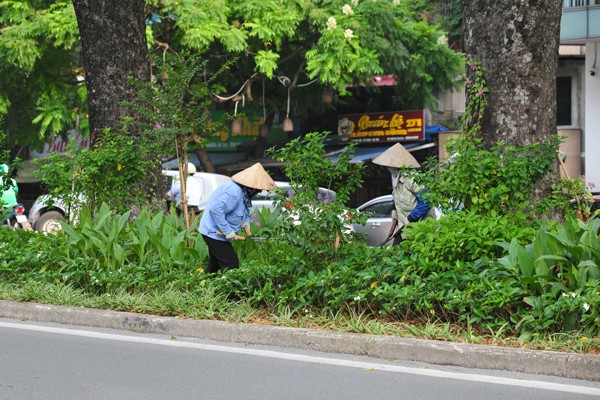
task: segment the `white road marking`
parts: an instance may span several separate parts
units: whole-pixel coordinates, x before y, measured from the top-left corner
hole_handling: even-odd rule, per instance
[[[518,379],[463,373],[400,366],[321,357],[265,350],[223,346],[154,338],[105,333],[90,331],[5,322],[0,321],[0,327],[40,332],[60,334],[98,339],[176,347],[230,353],[250,355],[262,357],[346,367],[389,372],[393,372],[476,382],[496,384],[546,390],[574,393],[588,395],[600,396],[600,388],[571,385],[548,382]]]

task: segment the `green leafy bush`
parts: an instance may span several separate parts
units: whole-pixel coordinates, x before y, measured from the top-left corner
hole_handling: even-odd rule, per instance
[[[498,260],[498,267],[507,275],[503,278],[521,290],[517,305],[527,304],[526,308],[513,317],[513,322],[517,322],[525,335],[557,329],[568,331],[574,329],[585,329],[596,335],[600,330],[599,296],[600,282],[600,238],[599,234],[600,220],[595,217],[586,222],[569,216],[557,232],[552,232],[545,227],[541,227],[532,243],[522,246],[514,239],[509,243],[499,243],[508,251],[508,255]]]
[[[207,250],[197,231],[197,223],[187,232],[181,218],[174,213],[165,215],[161,212],[155,213],[145,210],[132,222],[128,222],[129,212],[122,214],[116,214],[110,211],[107,205],[103,204],[93,218],[86,206],[82,209],[77,226],[71,226],[63,221],[63,232],[57,242],[57,247],[50,252],[57,264],[42,268],[40,272],[48,272],[56,274],[65,282],[99,292],[104,292],[120,288],[131,290],[148,290],[158,287],[188,286],[188,279],[196,279],[195,275],[200,274],[207,255]]]
[[[451,266],[458,261],[465,262],[473,262],[482,257],[494,258],[504,255],[503,249],[497,246],[496,242],[515,240],[521,243],[529,242],[533,238],[536,231],[536,225],[510,215],[486,214],[482,215],[469,209],[458,212],[451,212],[443,216],[439,220],[427,219],[416,224],[409,224],[405,230],[407,238],[401,245],[408,254],[415,254],[431,263],[432,270],[440,271],[447,266]]]
[[[284,172],[290,181],[290,189],[285,193],[279,192],[280,196],[277,201],[277,206],[281,210],[283,223],[279,227],[284,238],[291,243],[304,249],[306,256],[330,256],[336,252],[339,246],[345,245],[351,236],[348,232],[350,223],[364,223],[367,216],[358,214],[355,210],[350,210],[344,204],[349,198],[351,193],[362,185],[361,164],[350,164],[354,148],[350,145],[342,151],[335,163],[325,156],[324,141],[328,133],[310,133],[305,136],[291,141],[281,149],[268,151],[272,157],[285,162]],[[337,192],[335,200],[319,193],[320,186]]]
[[[84,203],[93,214],[105,203],[115,210],[122,212],[132,209],[138,210],[147,204],[158,204],[153,199],[158,192],[162,193],[162,180],[157,176],[152,179],[150,171],[160,171],[160,159],[155,155],[160,153],[156,145],[149,140],[123,132],[112,132],[106,131],[96,141],[93,148],[78,148],[70,145],[66,154],[52,154],[41,163],[38,174],[54,198],[59,198],[70,208],[78,208]]]

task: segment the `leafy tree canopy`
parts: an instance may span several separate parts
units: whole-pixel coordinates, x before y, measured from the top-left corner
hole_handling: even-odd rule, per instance
[[[430,22],[427,11],[433,6],[424,1],[374,0],[323,1],[293,0],[251,0],[242,2],[222,0],[192,1],[157,0],[148,2],[149,12],[147,21],[158,43],[169,43],[173,47],[179,46],[203,52],[220,64],[224,58],[239,56],[238,69],[232,69],[240,85],[255,72],[269,79],[284,76],[289,77],[291,88],[314,81],[321,90],[324,85],[343,95],[349,94],[348,85],[369,82],[373,74],[392,74],[396,76],[402,96],[398,104],[407,108],[420,108],[431,103],[437,91],[452,86],[460,67],[459,57],[448,48],[445,33]],[[233,87],[235,80],[227,82]]]
[[[220,95],[233,94],[247,81],[247,101],[252,100],[252,83],[259,80],[265,82],[263,86],[270,96],[273,108],[283,108],[288,90],[294,90],[298,106],[308,110],[318,104],[307,95],[320,96],[324,86],[343,96],[349,94],[348,85],[369,82],[372,74],[394,74],[399,83],[398,107],[421,108],[434,100],[437,90],[451,86],[460,70],[460,58],[446,46],[445,33],[428,17],[431,4],[423,0],[409,2],[397,0],[249,0],[245,1],[221,0],[148,0],[146,18],[149,46],[158,51],[193,51],[209,60],[205,71],[209,75],[233,58],[238,60],[220,80]],[[71,1],[0,1],[0,72],[3,76],[0,86],[0,117],[5,117],[11,142],[26,145],[37,144],[45,135],[62,133],[75,126],[86,132],[85,85],[77,78],[82,76],[79,36],[76,19]],[[303,100],[300,92],[307,94]]]
[[[5,128],[9,134],[10,144],[35,145],[40,144],[45,135],[65,133],[66,129],[78,126],[78,121],[81,121],[80,129],[85,130],[85,115],[86,94],[85,87],[78,83],[77,75],[81,76],[78,42],[79,44],[79,33],[71,1],[11,1],[0,1],[0,76],[0,118],[6,118]]]

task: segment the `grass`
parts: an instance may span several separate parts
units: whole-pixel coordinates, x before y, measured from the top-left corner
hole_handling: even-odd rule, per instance
[[[208,289],[199,293],[190,294],[172,290],[140,294],[131,294],[123,291],[112,294],[94,295],[74,288],[68,285],[33,282],[5,283],[0,281],[0,299],[24,302],[34,302],[57,305],[74,306],[187,318],[220,320],[239,323],[252,323],[290,327],[371,334],[481,344],[582,353],[600,354],[600,341],[598,337],[590,338],[577,333],[561,334],[550,334],[538,337],[527,343],[519,341],[515,338],[502,339],[502,332],[479,333],[446,323],[430,322],[423,324],[416,324],[378,320],[361,313],[346,311],[334,314],[322,313],[307,309],[304,315],[297,316],[288,308],[268,310],[257,310],[244,301],[239,300],[235,301]]]

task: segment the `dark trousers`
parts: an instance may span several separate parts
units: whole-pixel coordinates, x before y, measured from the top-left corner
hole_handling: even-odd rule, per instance
[[[239,259],[231,243],[227,241],[216,240],[207,236],[203,235],[202,236],[208,247],[209,257],[209,261],[205,273],[214,273],[221,269],[225,270],[239,267]]]

